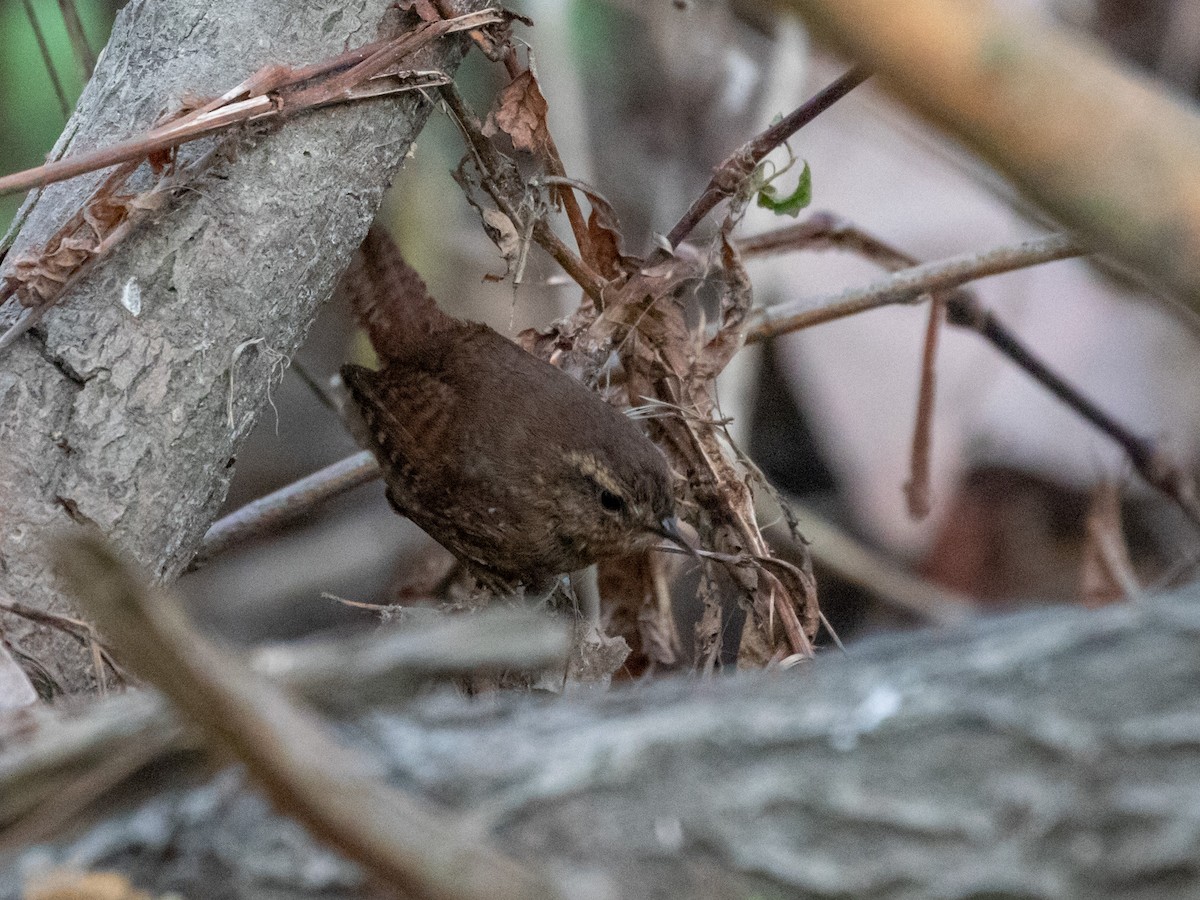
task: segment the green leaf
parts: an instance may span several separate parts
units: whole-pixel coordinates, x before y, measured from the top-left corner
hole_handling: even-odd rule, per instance
[[[757,206],[768,209],[779,215],[788,215],[794,218],[811,203],[812,187],[811,173],[809,165],[806,161],[800,174],[796,188],[791,194],[785,197],[780,197],[778,191],[773,184],[767,183],[759,191],[757,195]]]

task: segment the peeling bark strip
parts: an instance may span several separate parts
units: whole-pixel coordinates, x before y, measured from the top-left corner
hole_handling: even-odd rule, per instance
[[[815,898],[1176,898],[1200,896],[1200,716],[1194,696],[1200,679],[1200,591],[1193,587],[1180,595],[1091,611],[1061,608],[995,619],[950,632],[888,636],[805,666],[804,674],[750,673],[708,681],[660,680],[586,701],[547,701],[506,694],[471,703],[440,695],[400,711],[365,711],[356,733],[402,788],[470,814],[482,833],[509,853],[579,884],[578,897]],[[372,896],[359,871],[274,816],[234,771],[189,790],[159,768],[158,796],[138,795],[133,810],[108,797],[94,807],[105,818],[63,842],[39,846],[0,864],[0,900],[18,899],[22,876],[36,862],[135,873],[140,890],[205,898],[217,883],[230,900],[280,896],[345,899]],[[112,719],[123,697],[92,705],[86,717],[97,726]],[[58,724],[63,742],[85,722],[78,719]],[[15,745],[0,763],[20,755]]]
[[[242,137],[230,161],[134,235],[72,290],[65,304],[49,313],[38,331],[19,340],[0,361],[0,591],[29,606],[69,616],[73,611],[52,584],[45,562],[45,536],[71,521],[64,510],[68,503],[160,578],[170,581],[186,565],[223,497],[233,471],[224,467],[259,416],[279,353],[291,357],[373,217],[383,192],[431,109],[419,94],[412,94],[316,112],[265,137]],[[55,153],[82,154],[144,130],[187,95],[213,96],[270,63],[300,65],[334,56],[350,45],[374,40],[392,3],[376,0],[334,4],[229,0],[134,0],[119,15],[108,47]],[[65,636],[4,616],[5,635],[19,651],[41,662],[68,691],[86,690],[92,683],[92,658]],[[41,244],[74,214],[103,176],[94,174],[45,188],[37,197],[9,258]],[[468,42],[456,37],[439,42],[415,65],[452,71]],[[181,151],[190,160],[215,146],[207,139]],[[138,314],[119,301],[133,293],[139,297]],[[12,322],[12,309],[0,310],[0,329]],[[259,340],[236,360],[235,347]],[[233,426],[228,423],[226,404],[232,396]]]
[[[116,165],[95,192],[45,244],[11,260],[8,273],[0,282],[0,303],[12,296],[27,310],[0,337],[0,353],[41,320],[45,313],[144,220],[163,209],[180,191],[194,188],[209,164],[230,153],[225,143],[188,164],[181,164],[177,150],[183,144],[254,122],[261,126],[325,106],[446,84],[450,77],[438,70],[417,73],[396,67],[444,35],[501,22],[499,12],[488,9],[449,19],[439,19],[311,65],[293,68],[274,62],[218,97],[197,106],[186,105],[165,115],[151,130],[89,153],[78,153],[0,179],[0,194],[49,184]],[[142,192],[126,192],[126,184],[145,161],[158,179]],[[135,317],[140,312],[140,291],[135,305],[121,300]]]

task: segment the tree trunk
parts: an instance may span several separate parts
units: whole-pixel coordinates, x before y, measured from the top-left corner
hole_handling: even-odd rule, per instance
[[[188,562],[226,493],[237,450],[372,219],[386,188],[432,108],[419,92],[302,114],[268,134],[252,129],[182,148],[180,157],[191,160],[223,139],[224,158],[75,287],[44,322],[0,357],[0,596],[66,616],[73,611],[50,581],[43,548],[46,535],[71,520],[94,522],[118,545],[163,580],[174,579]],[[389,1],[323,2],[216,0],[133,0],[119,15],[107,48],[55,152],[69,155],[109,144],[143,130],[187,97],[220,95],[266,64],[307,64],[375,39]],[[61,632],[6,615],[3,629],[19,654],[36,661],[67,692],[87,690],[93,679],[91,655]],[[49,187],[34,200],[8,261],[43,244],[81,205],[102,176],[93,174]],[[466,38],[453,37],[433,46],[420,66],[454,69]],[[0,311],[0,328],[10,323],[15,310]]]
[[[885,637],[787,673],[742,674],[712,681],[670,680],[572,701],[507,694],[470,702],[438,694],[406,710],[365,715],[353,733],[381,757],[398,784],[456,811],[513,855],[562,876],[572,896],[973,898],[1180,897],[1200,894],[1200,709],[1200,590],[1093,612],[1059,609],[1015,615],[950,631]],[[275,816],[233,771],[189,788],[174,768],[158,766],[155,795],[124,811],[110,800],[97,805],[107,820],[64,842],[11,858],[0,870],[0,897],[15,897],[19,874],[34,862],[116,869],[130,873],[141,888],[208,897],[359,897],[369,893],[354,869]],[[87,713],[102,716],[110,700]]]

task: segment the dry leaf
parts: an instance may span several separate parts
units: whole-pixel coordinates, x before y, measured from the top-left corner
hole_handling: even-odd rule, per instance
[[[660,553],[644,553],[601,563],[598,569],[598,587],[602,597],[609,601],[604,610],[604,629],[623,638],[632,650],[625,667],[635,677],[642,675],[650,667],[673,667],[678,665],[682,650],[669,590],[670,577],[666,558]]]
[[[643,262],[640,258],[629,256],[623,251],[623,237],[618,216],[610,201],[594,188],[583,182],[562,175],[548,180],[552,187],[554,199],[558,202],[572,189],[584,193],[593,209],[586,225],[587,231],[586,239],[580,241],[580,251],[588,265],[610,280],[622,279],[640,268]]]
[[[638,614],[638,625],[643,645],[650,660],[659,666],[672,667],[678,663],[682,649],[670,591],[670,582],[666,557],[660,553],[652,553],[646,557],[652,595],[643,603]]]
[[[128,219],[133,205],[131,197],[117,192],[136,165],[126,163],[105,179],[88,200],[47,242],[41,250],[14,259],[10,273],[0,283],[0,300],[14,294],[24,307],[37,307],[54,303],[70,280],[98,254],[106,238]]]
[[[601,274],[610,280],[620,277],[625,273],[625,265],[629,259],[622,251],[622,236],[616,223],[601,212],[601,208],[594,205],[588,220],[589,247],[590,251],[587,262]]]
[[[648,419],[650,431],[681,477],[681,493],[686,505],[697,511],[693,524],[698,528],[703,548],[746,561],[745,565],[720,564],[751,613],[739,653],[739,665],[764,666],[776,658],[796,652],[811,653],[811,642],[819,623],[815,583],[810,573],[783,566],[772,558],[755,520],[753,497],[729,448],[716,399],[715,379],[740,347],[751,298],[750,281],[732,245],[726,239],[721,249],[721,269],[714,274],[722,291],[717,329],[711,336],[706,326],[694,329],[688,325],[687,300],[706,275],[695,263],[676,257],[634,275],[606,307],[604,318],[617,329],[631,402],[637,404],[647,397],[678,413]],[[628,603],[628,599],[609,596],[601,588],[605,602]],[[721,627],[709,621],[707,631],[719,633]],[[715,645],[710,641],[701,651],[711,654]]]
[[[506,272],[502,275],[485,275],[484,280],[493,282],[503,280],[515,267],[520,256],[521,238],[514,224],[508,216],[496,209],[484,209],[482,213],[482,220],[485,232],[498,249],[506,264]]]
[[[603,601],[603,626],[606,633],[623,638],[631,650],[626,665],[631,675],[636,678],[644,673],[651,661],[651,652],[643,644],[643,634],[639,620],[641,608],[652,602],[653,590],[646,555],[603,561],[598,565],[598,589]]]
[[[157,150],[148,154],[147,161],[154,174],[160,176],[166,173],[173,165],[177,157],[178,147],[169,147],[161,150]]]
[[[589,622],[582,619],[576,621],[572,643],[572,653],[567,672],[567,680],[577,682],[607,684],[621,670],[630,654],[630,649],[626,641],[618,636],[609,636]]]
[[[541,156],[547,154],[551,139],[546,120],[548,105],[532,72],[527,69],[506,86],[496,98],[496,105],[484,130],[486,134],[494,134],[497,129],[509,135],[517,149]]]

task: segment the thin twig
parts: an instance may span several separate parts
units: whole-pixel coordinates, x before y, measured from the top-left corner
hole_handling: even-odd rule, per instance
[[[855,66],[788,115],[743,145],[718,166],[707,187],[666,236],[670,246],[674,248],[687,238],[703,218],[721,201],[736,194],[760,162],[793,134],[870,77],[870,71],[862,66]]]
[[[189,569],[195,569],[218,555],[244,543],[276,532],[288,525],[302,519],[322,504],[381,476],[379,465],[369,451],[360,451],[242,507],[213,524],[205,535]]]
[[[1065,235],[1053,234],[1018,244],[917,266],[911,257],[873,237],[841,225],[840,231],[854,234],[844,242],[865,248],[867,256],[889,267],[906,263],[912,266],[867,287],[844,292],[826,303],[799,313],[795,302],[764,310],[758,324],[749,331],[745,340],[752,342],[887,305],[911,302],[928,293],[946,291],[947,322],[974,330],[1070,408],[1123,448],[1137,472],[1150,484],[1178,505],[1193,523],[1200,526],[1200,502],[1193,479],[1160,445],[1139,435],[1112,417],[1029,351],[1009,329],[965,291],[952,290],[971,280],[1086,253]],[[796,249],[795,243],[759,238],[756,251]],[[819,227],[809,227],[819,241],[828,237]],[[803,237],[797,231],[790,238]]]
[[[578,200],[570,190],[558,191],[581,258],[590,262],[594,261],[589,231]],[[547,173],[553,177],[566,178],[567,174],[557,145],[547,123],[546,131],[546,144],[543,160]],[[510,44],[503,60],[512,80],[522,74],[515,50]],[[535,77],[531,58],[528,70],[531,77]]]
[[[102,693],[106,691],[106,680],[103,669],[105,665],[117,676],[119,681],[124,682],[125,676],[91,624],[76,618],[42,610],[14,600],[8,601],[0,601],[0,610],[57,630],[69,636],[90,652],[93,658],[94,673]]]
[[[445,80],[445,75],[419,84],[400,83],[374,88],[366,83],[373,78],[392,78],[394,73],[380,73],[381,58],[394,64],[398,48],[408,54],[444,35],[500,20],[495,10],[484,10],[439,23],[380,45],[364,60],[361,51],[350,51],[332,59],[305,68],[287,72],[283,80],[295,90],[285,95],[275,92],[222,103],[214,109],[211,103],[198,113],[194,112],[114,144],[0,178],[0,196],[60,181],[123,162],[142,159],[153,153],[172,148],[244,123],[279,118],[330,105],[438,84]],[[339,68],[351,64],[354,78],[347,80],[347,72],[338,72]],[[258,74],[278,73],[277,67],[269,67]],[[361,95],[353,89],[365,85]],[[316,81],[311,84],[302,83],[305,78]]]
[[[973,252],[936,262],[913,266],[867,286],[848,290],[832,297],[817,301],[799,300],[759,310],[757,323],[748,330],[745,341],[752,343],[885,306],[913,302],[924,294],[956,287],[973,280],[1048,262],[1084,255],[1088,252],[1064,234],[1052,234],[1013,245],[1007,245],[981,252]]]
[[[59,77],[43,33],[34,11],[31,0],[23,0],[23,5],[47,72],[60,105],[64,120],[69,118],[71,113],[71,106]]]
[[[901,252],[880,239],[864,231],[852,222],[828,211],[815,211],[802,221],[735,240],[735,246],[745,261],[757,257],[809,250],[839,249],[857,254],[892,272],[918,265],[919,261]]]
[[[570,189],[558,191],[581,257],[586,260],[593,260],[594,254],[586,220],[583,215],[578,200]],[[544,161],[547,172],[553,177],[566,178],[567,174],[556,143],[551,135],[549,136]]]
[[[945,306],[944,296],[939,292],[932,296],[922,355],[921,373],[911,452],[910,477],[905,486],[905,492],[909,516],[916,520],[924,520],[931,510],[931,488],[930,484],[933,416],[936,388],[936,354]]]
[[[297,359],[292,359],[289,368],[304,384],[321,405],[339,417],[343,419],[343,410],[338,398],[328,383],[323,383],[309,371],[306,365]]]
[[[787,507],[809,543],[807,549],[816,564],[827,568],[840,577],[870,593],[881,605],[932,625],[951,625],[971,619],[980,613],[979,605],[973,598],[955,593],[912,574],[830,521],[798,497],[778,497],[774,502]],[[784,522],[764,527],[777,548],[781,545],[800,550]],[[763,501],[759,507],[760,518],[779,518],[774,510]]]
[[[90,78],[95,67],[96,57],[89,43],[74,0],[58,0],[58,4],[76,61],[80,69],[82,83],[86,84]]]
[[[274,107],[269,97],[261,97],[233,104],[200,119],[181,126],[173,122],[95,151],[75,155],[28,170],[0,177],[0,196],[54,183],[124,162],[143,158],[153,153],[181,145],[235,125],[270,115]]]
[[[1144,601],[1146,595],[1136,575],[1124,533],[1120,489],[1115,481],[1105,480],[1095,486],[1084,522],[1087,536],[1081,568],[1080,591],[1084,605],[1095,607],[1124,599],[1139,602]]]
[[[453,83],[441,86],[441,95],[450,113],[463,133],[481,177],[483,186],[501,211],[520,229],[521,218],[515,206],[520,200],[512,195],[525,187],[512,184],[503,174],[504,164],[498,152],[482,131],[482,126]],[[598,306],[602,306],[605,280],[567,246],[554,232],[544,218],[538,217],[533,224],[532,237],[588,295]]]
[[[1200,504],[1193,479],[1159,444],[1136,433],[1107,413],[1039,359],[992,313],[968,298],[956,298],[948,307],[950,322],[976,331],[1066,405],[1123,448],[1136,470],[1146,481],[1176,503],[1195,525],[1200,526]]]

